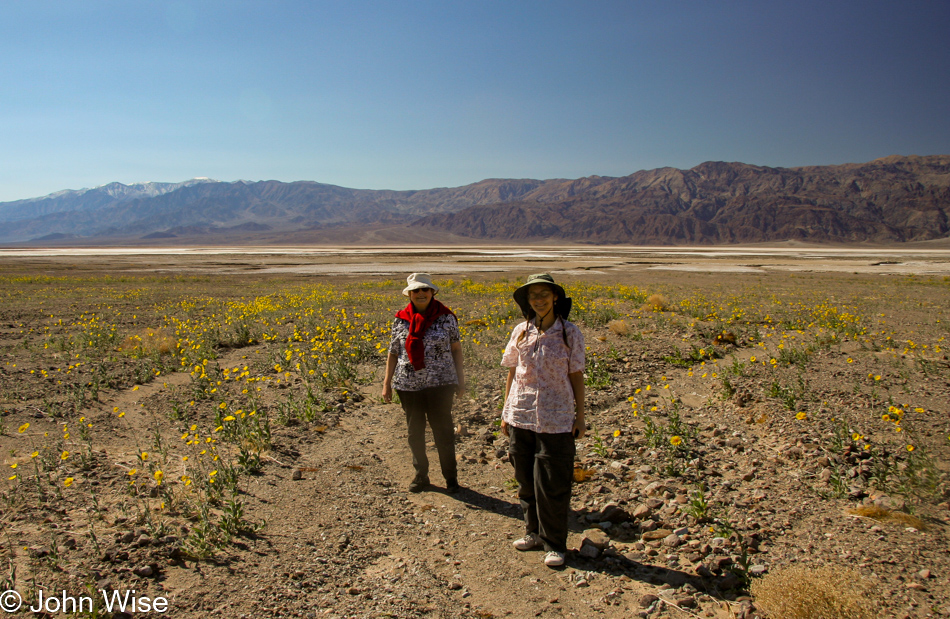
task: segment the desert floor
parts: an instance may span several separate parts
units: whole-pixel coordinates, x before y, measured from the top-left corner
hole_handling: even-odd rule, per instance
[[[30,605],[51,594],[95,600],[94,616],[105,616],[100,589],[168,599],[167,617],[282,617],[935,617],[950,616],[950,343],[950,251],[934,249],[824,248],[784,246],[721,249],[550,247],[164,249],[0,250],[0,442],[6,474],[0,482],[0,577]],[[523,532],[513,473],[498,422],[506,372],[498,363],[509,332],[520,319],[510,294],[527,274],[551,271],[575,301],[572,317],[586,337],[588,436],[578,442],[567,567],[549,570],[537,552],[520,553],[510,546]],[[454,410],[462,493],[446,494],[431,444],[431,490],[407,493],[411,465],[402,410],[378,397],[392,314],[407,302],[400,293],[406,273],[431,271],[462,326],[468,383]]]

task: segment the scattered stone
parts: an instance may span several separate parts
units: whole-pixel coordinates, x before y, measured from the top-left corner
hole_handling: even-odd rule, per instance
[[[659,597],[653,594],[645,594],[640,598],[639,602],[640,608],[648,608],[660,599]]]
[[[142,577],[149,577],[153,575],[155,571],[151,565],[145,565],[134,568],[132,571],[136,575]]]
[[[292,480],[294,481],[298,481],[302,479],[302,471],[299,469],[295,469],[292,474]]]
[[[589,529],[584,532],[584,537],[582,540],[582,544],[586,543],[594,547],[598,550],[603,550],[609,546],[610,542],[610,538],[600,529]]]
[[[932,574],[930,570],[928,569],[923,569],[918,572],[918,577],[922,579],[923,580],[927,580],[931,578],[932,578]]]
[[[767,566],[760,564],[756,564],[749,567],[749,574],[753,576],[761,576],[765,574],[768,570]]]
[[[671,533],[663,539],[663,544],[668,547],[674,548],[679,546],[682,542],[681,537],[674,533]]]
[[[682,594],[678,594],[680,595],[675,595],[673,599],[674,603],[681,607],[688,608],[694,608],[697,604],[696,600],[690,595]]]
[[[657,530],[645,532],[642,536],[643,541],[647,542],[661,540],[665,538],[673,533],[670,529],[658,529]]]
[[[649,518],[652,514],[652,510],[647,504],[641,503],[634,509],[631,515],[635,519],[641,520]]]
[[[590,559],[595,559],[599,557],[601,553],[601,551],[586,540],[582,544],[579,550],[579,555],[585,558]]]
[[[726,590],[733,589],[741,585],[741,581],[737,575],[730,571],[726,571],[718,584],[721,589]]]

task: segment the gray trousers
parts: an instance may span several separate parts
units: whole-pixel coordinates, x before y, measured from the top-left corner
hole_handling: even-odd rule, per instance
[[[443,476],[447,484],[457,483],[457,465],[455,453],[455,444],[454,427],[451,410],[458,385],[443,385],[415,391],[405,391],[397,390],[407,420],[409,445],[413,458],[413,464],[417,479],[428,479],[429,461],[426,453],[425,440],[425,431],[427,419],[431,428],[438,453]]]
[[[526,532],[539,535],[547,551],[567,552],[568,523],[575,452],[575,445],[572,433],[546,434],[508,426],[510,442],[509,453],[519,487],[518,494],[523,511]]]

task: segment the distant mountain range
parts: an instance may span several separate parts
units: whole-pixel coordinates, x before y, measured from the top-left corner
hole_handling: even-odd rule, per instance
[[[174,243],[366,241],[368,231],[390,230],[386,238],[442,238],[525,242],[559,240],[590,243],[654,244],[714,244],[796,240],[826,242],[898,242],[950,238],[950,155],[918,157],[893,156],[861,164],[791,168],[771,168],[740,163],[706,162],[688,170],[660,168],[617,178],[595,176],[572,180],[491,179],[461,187],[413,191],[359,190],[307,181],[218,182],[204,177],[180,183],[111,184],[87,190],[58,192],[44,197],[0,204],[0,242],[149,242]]]

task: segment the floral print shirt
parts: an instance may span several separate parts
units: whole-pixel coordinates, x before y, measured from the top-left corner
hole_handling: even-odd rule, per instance
[[[505,422],[516,427],[540,433],[563,433],[572,431],[575,417],[574,392],[568,377],[568,373],[583,372],[585,365],[585,347],[583,335],[578,327],[572,323],[559,318],[552,327],[543,333],[533,325],[528,329],[525,321],[516,326],[512,332],[501,362],[502,366],[517,369],[503,409],[502,417]],[[527,328],[527,333],[519,344],[518,339]],[[564,337],[566,330],[567,344]]]
[[[451,344],[460,341],[460,333],[455,315],[447,314],[437,318],[426,331],[423,337],[425,349],[425,368],[415,371],[409,360],[405,345],[409,332],[409,322],[400,318],[395,318],[392,327],[389,354],[399,355],[392,383],[394,389],[404,391],[419,391],[426,388],[444,385],[458,384],[458,378],[451,350]]]

